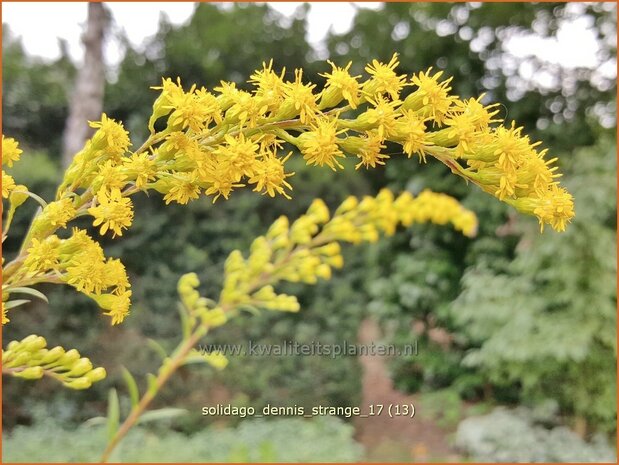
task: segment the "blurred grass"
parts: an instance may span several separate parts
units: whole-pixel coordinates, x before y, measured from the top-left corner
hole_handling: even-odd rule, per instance
[[[353,427],[334,417],[326,417],[309,420],[296,418],[278,419],[269,421],[252,419],[244,421],[234,428],[220,428],[212,426],[188,436],[171,430],[151,430],[141,427],[134,428],[111,458],[112,462],[305,462],[354,462],[362,459],[362,446],[353,440]],[[18,426],[9,435],[3,435],[3,463],[26,462],[97,462],[106,443],[104,428],[83,426],[70,431],[63,429],[49,417],[30,427]]]

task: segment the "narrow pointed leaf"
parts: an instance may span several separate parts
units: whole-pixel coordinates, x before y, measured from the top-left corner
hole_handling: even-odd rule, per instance
[[[132,407],[134,407],[138,404],[139,400],[139,392],[137,384],[134,378],[130,372],[123,365],[122,370],[122,375],[126,383],[130,398]]]
[[[147,343],[154,351],[158,353],[162,360],[165,360],[168,356],[165,350],[158,342],[153,339],[148,338],[150,339],[147,339]]]
[[[187,409],[177,408],[160,408],[162,409],[153,410],[143,413],[138,421],[138,424],[149,422],[169,419],[184,415],[188,413]]]
[[[50,303],[49,302],[46,296],[41,292],[35,289],[26,287],[18,287],[14,288],[10,288],[8,292],[12,294],[15,293],[27,294],[45,301],[46,303]]]
[[[19,300],[15,300],[3,303],[3,307],[7,310],[23,305],[32,301],[24,299],[17,299]]]
[[[107,418],[102,416],[96,416],[98,417],[93,417],[85,421],[82,425],[86,427],[91,427],[105,425],[107,422]]]
[[[119,401],[118,396],[116,390],[113,388],[109,390],[108,401],[107,428],[108,440],[110,442],[118,430],[120,417]]]

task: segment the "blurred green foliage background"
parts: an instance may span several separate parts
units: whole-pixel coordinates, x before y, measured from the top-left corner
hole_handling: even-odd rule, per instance
[[[244,249],[281,213],[293,217],[305,210],[313,198],[320,197],[333,207],[347,195],[375,194],[381,186],[417,192],[426,187],[454,195],[480,216],[480,233],[472,241],[442,227],[416,227],[377,244],[347,251],[345,268],[330,281],[314,287],[292,286],[286,290],[299,296],[303,311],[297,315],[266,314],[241,319],[211,334],[213,342],[229,343],[251,339],[258,343],[355,341],[361,320],[371,315],[381,324],[385,342],[402,343],[418,340],[418,355],[393,360],[390,367],[396,387],[408,393],[448,392],[455,401],[440,404],[460,413],[463,403],[535,407],[551,401],[561,422],[588,439],[593,433],[616,433],[616,80],[593,69],[564,67],[530,56],[516,59],[505,46],[515,36],[532,33],[552,39],[563,21],[586,16],[598,38],[600,63],[615,57],[616,11],[614,4],[516,3],[392,3],[375,10],[359,9],[350,32],[329,35],[325,43],[329,58],[341,66],[352,59],[354,75],[372,58],[388,60],[395,50],[400,54],[401,72],[412,73],[433,66],[454,77],[454,93],[468,97],[486,92],[488,100],[502,102],[502,118],[515,120],[559,160],[565,184],[575,197],[576,219],[565,234],[540,233],[535,220],[523,217],[451,174],[442,164],[429,161],[427,166],[394,154],[385,168],[368,171],[315,169],[292,160],[294,200],[272,199],[241,191],[214,205],[206,198],[184,206],[164,206],[158,195],[136,199],[134,227],[120,240],[104,244],[108,255],[122,257],[132,278],[134,301],[131,317],[120,327],[110,327],[91,302],[65,288],[50,288],[50,306],[36,305],[14,313],[2,336],[8,341],[36,331],[53,343],[75,348],[108,369],[108,379],[85,392],[66,392],[51,383],[4,379],[3,422],[6,431],[21,431],[42,415],[69,429],[105,411],[106,389],[121,384],[121,364],[140,378],[157,367],[158,358],[146,345],[150,337],[171,348],[177,336],[176,281],[182,273],[197,271],[210,297],[218,293],[223,261],[232,248]],[[106,86],[104,109],[109,116],[124,121],[136,145],[143,139],[155,94],[150,88],[164,76],[180,77],[186,86],[196,83],[211,88],[226,79],[246,88],[250,73],[271,58],[290,75],[299,66],[312,78],[330,69],[307,41],[307,7],[301,7],[294,18],[286,21],[266,4],[220,5],[201,3],[188,23],[177,27],[162,19],[157,34],[140,50],[124,39],[125,55]],[[168,427],[189,435],[207,426],[199,408],[217,398],[241,405],[357,405],[361,398],[361,368],[356,358],[284,357],[233,358],[226,371],[186,368],[164,391],[156,405],[184,407],[191,412]],[[28,56],[8,25],[3,28],[3,133],[22,141],[26,154],[13,171],[14,178],[49,199],[61,175],[59,149],[76,67],[66,55],[51,63]],[[3,250],[10,257],[33,211],[24,207]],[[523,66],[554,76],[551,86],[542,86],[522,75]],[[360,458],[356,444],[342,441],[342,461]],[[244,458],[267,461],[264,455]],[[315,460],[327,457],[316,451]]]

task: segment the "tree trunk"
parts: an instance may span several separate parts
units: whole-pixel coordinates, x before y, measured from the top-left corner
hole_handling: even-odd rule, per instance
[[[103,58],[103,46],[104,38],[110,22],[110,14],[102,3],[88,3],[88,13],[87,26],[82,38],[85,48],[85,52],[83,65],[78,72],[70,104],[69,113],[63,135],[63,152],[62,161],[65,168],[70,164],[74,156],[83,146],[85,142],[92,134],[92,129],[88,126],[88,121],[99,120],[102,111],[105,83],[105,66]]]

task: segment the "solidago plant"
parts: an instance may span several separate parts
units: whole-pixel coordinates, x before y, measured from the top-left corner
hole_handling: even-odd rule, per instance
[[[328,61],[331,70],[321,75],[326,81],[322,89],[304,79],[302,69],[295,70],[293,81],[287,81],[285,70],[274,71],[272,61],[250,76],[251,91],[239,90],[234,83],[223,82],[211,91],[194,85],[185,91],[179,80],[163,79],[148,125],[150,137],[134,150],[123,124],[103,115],[100,121],[90,123],[96,131],[68,168],[52,202],[46,201],[2,171],[2,195],[8,204],[2,235],[4,241],[17,208],[30,198],[41,204],[16,257],[3,266],[2,324],[10,322],[10,312],[30,301],[19,296],[46,297],[32,286],[42,283],[68,284],[93,299],[114,326],[130,315],[131,285],[121,260],[105,256],[102,248],[89,232],[70,225],[75,218],[88,216],[100,235],[122,236],[134,218],[132,195],[157,190],[165,202],[185,204],[202,196],[228,199],[234,190],[247,187],[263,195],[291,197],[293,173],[286,170],[286,162],[298,152],[308,165],[340,170],[345,157],[357,157],[356,168],[372,168],[386,164],[395,151],[386,152],[387,144],[399,144],[402,155],[424,162],[433,156],[453,172],[521,212],[537,216],[542,230],[545,224],[561,232],[574,215],[572,196],[559,185],[557,167],[514,123],[502,124],[497,106],[481,104],[483,97],[463,99],[451,94],[450,80],[432,69],[410,76],[397,74],[398,58],[395,54],[387,64],[375,60],[365,68],[367,77],[350,75],[351,64],[341,68]],[[209,330],[223,324],[244,309],[299,311],[299,304],[294,296],[278,294],[274,286],[282,280],[312,284],[331,277],[332,269],[343,266],[340,243],[376,242],[381,234],[392,235],[398,227],[427,222],[448,224],[470,237],[476,233],[477,217],[449,196],[425,191],[416,196],[406,192],[397,196],[385,189],[375,197],[347,198],[332,215],[322,201],[315,200],[304,215],[292,222],[281,216],[266,233],[255,240],[247,257],[234,250],[226,260],[223,289],[217,301],[199,295],[197,275],[187,274],[178,281],[183,336],[176,350],[166,356],[157,374],[149,376],[147,393],[140,397],[135,380],[125,372],[133,408],[120,427],[117,397],[112,394],[108,418],[109,444],[102,460],[106,459],[178,367],[201,360],[220,368],[227,363],[222,354],[199,354],[194,347]],[[45,338],[32,335],[19,342],[11,342],[3,353],[3,373],[28,379],[51,376],[70,388],[83,389],[104,378],[106,373],[74,350],[47,349]],[[2,161],[9,169],[22,153],[16,140],[2,136]]]

